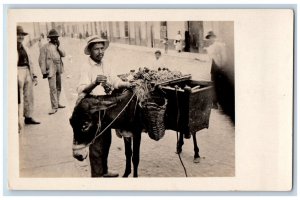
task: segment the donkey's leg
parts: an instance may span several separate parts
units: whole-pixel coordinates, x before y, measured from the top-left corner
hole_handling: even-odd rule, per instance
[[[199,149],[197,144],[196,133],[197,132],[193,133],[192,134],[193,138],[194,150],[194,163],[199,163],[200,161]]]
[[[129,137],[124,137],[125,154],[126,158],[126,166],[125,171],[123,177],[128,177],[131,173],[131,159],[132,155],[131,142],[132,144],[131,140],[133,140]]]
[[[134,168],[134,173],[133,177],[138,177],[138,168],[140,156],[140,150],[141,136],[141,132],[137,132],[139,133],[134,133],[133,140],[133,155],[132,160]]]
[[[176,153],[179,154],[182,152],[182,147],[184,143],[184,135],[181,131],[180,133],[179,140],[178,139],[177,145],[177,149]]]

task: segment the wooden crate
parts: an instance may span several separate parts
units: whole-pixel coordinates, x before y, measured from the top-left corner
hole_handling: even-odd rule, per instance
[[[209,127],[209,120],[211,111],[212,103],[212,99],[213,89],[212,82],[206,81],[185,80],[183,81],[169,84],[168,86],[160,86],[165,93],[168,100],[167,108],[166,112],[165,123],[166,129],[168,129],[182,132],[183,134],[188,132],[193,133]],[[176,84],[180,88],[184,88],[186,85],[192,88],[199,86],[198,89],[192,90],[190,88],[181,89],[177,90],[177,95],[174,87]]]

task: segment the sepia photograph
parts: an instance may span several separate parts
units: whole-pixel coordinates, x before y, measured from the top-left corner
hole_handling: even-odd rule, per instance
[[[262,100],[274,97],[273,93],[262,86],[264,81],[275,80],[279,73],[264,77],[264,69],[251,63],[256,61],[264,64],[263,57],[251,56],[255,49],[242,43],[246,41],[254,44],[247,32],[241,30],[248,28],[238,20],[247,20],[244,16],[255,16],[266,21],[257,22],[257,37],[261,36],[260,28],[268,24],[270,28],[279,31],[272,19],[272,13],[264,12],[251,12],[195,10],[171,10],[159,16],[160,10],[130,10],[93,10],[69,10],[65,12],[58,10],[37,10],[33,11],[25,10],[10,10],[9,20],[14,22],[9,25],[10,57],[10,64],[18,66],[9,73],[11,91],[15,91],[10,97],[11,117],[13,121],[10,126],[10,155],[15,155],[10,162],[10,189],[57,189],[60,183],[67,189],[132,190],[136,189],[205,190],[217,190],[286,189],[290,187],[291,167],[291,132],[285,129],[289,135],[281,136],[282,127],[288,127],[291,118],[274,129],[270,127],[271,116],[267,121],[261,120],[273,113],[273,117],[290,115],[289,109],[284,111],[271,109],[277,106],[289,108],[292,95],[291,89],[281,96],[281,87],[291,84],[287,79],[277,86],[275,95],[287,98],[279,105],[275,100],[258,115],[251,114],[259,108],[254,102],[266,103]],[[292,52],[288,48],[292,47],[292,23],[286,24],[286,41],[277,40],[287,45],[281,56],[288,55],[286,77],[292,76]],[[283,151],[287,152],[286,166],[276,164]],[[269,43],[271,39],[260,38],[255,43],[258,47]],[[274,12],[278,19],[283,16],[291,20],[290,12]],[[284,177],[283,182],[274,184],[269,180]],[[273,176],[262,175],[261,170],[267,170]],[[262,176],[266,179],[266,186],[259,184]],[[270,140],[270,146],[265,146],[259,142]],[[276,72],[280,67],[274,65],[269,70]],[[276,166],[261,165],[268,160]],[[275,137],[266,137],[274,130]],[[247,54],[251,62],[246,61],[243,56]],[[285,138],[280,145],[277,140],[281,137]],[[258,95],[255,99],[244,95]],[[274,33],[273,38],[283,38]],[[278,150],[278,154],[271,153],[274,149]],[[253,25],[255,20],[250,20],[249,24]],[[138,188],[136,180],[141,180]],[[264,131],[266,135],[257,136]],[[265,52],[266,60],[270,56]],[[261,91],[262,87],[269,92]],[[247,104],[249,100],[254,106]],[[264,86],[269,87],[270,81]]]
[[[19,121],[20,177],[159,177],[219,177],[235,175],[234,98],[234,22],[218,21],[145,21],[137,22],[119,21],[107,22],[95,21],[93,22],[40,22],[18,23],[17,27],[18,59]],[[217,94],[215,88],[216,81],[220,88]]]

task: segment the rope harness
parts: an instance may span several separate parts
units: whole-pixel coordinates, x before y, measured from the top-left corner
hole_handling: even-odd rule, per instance
[[[96,139],[102,135],[118,118],[125,110],[136,95],[136,93],[135,91],[129,100],[126,104],[113,120],[98,134],[97,134],[101,127],[101,118],[100,109],[98,112],[99,116],[99,120],[95,136],[90,143],[89,143],[85,146],[84,147],[76,148],[77,150],[82,149],[88,147],[94,143]],[[177,145],[179,141],[179,134],[178,130],[179,122],[180,111],[178,97],[178,87],[176,84],[175,89],[176,101],[177,113],[176,124],[177,128],[176,132],[177,140]],[[186,168],[182,160],[180,153],[178,153],[178,156],[181,164],[184,170],[185,176],[186,177],[188,177]]]
[[[179,119],[180,111],[178,97],[178,88],[179,88],[176,84],[175,88],[176,102],[177,112],[176,121],[176,125],[177,129],[176,127],[177,144],[178,144],[179,140],[179,131],[178,133]],[[180,162],[184,170],[185,176],[188,177],[186,168],[182,160],[181,156],[179,152],[177,152]]]
[[[118,118],[125,110],[133,99],[135,97],[136,93],[135,91],[129,100],[126,104],[113,120],[98,134],[97,134],[101,127],[101,123],[100,110],[98,111],[99,115],[99,120],[97,128],[95,135],[95,136],[90,143],[89,143],[83,147],[77,148],[76,148],[77,150],[86,148],[87,147],[88,147],[94,143],[96,139],[102,135]]]

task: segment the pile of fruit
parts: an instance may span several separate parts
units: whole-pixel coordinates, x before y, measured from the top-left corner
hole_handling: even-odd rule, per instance
[[[151,70],[146,67],[142,68],[140,68],[136,73],[135,70],[131,70],[130,73],[124,74],[118,76],[124,81],[128,81],[136,83],[137,86],[135,88],[137,97],[138,97],[141,103],[145,101],[150,98],[151,98],[150,91],[151,93],[154,89],[155,85],[167,81],[169,81],[183,77],[182,73],[178,71],[172,71],[167,68],[158,68],[158,70]]]
[[[142,68],[139,68],[139,69],[136,73],[135,70],[131,70],[130,73],[124,74],[118,76],[124,81],[131,81],[140,80],[149,81],[154,83],[158,83],[166,81],[173,80],[179,78],[183,76],[181,72],[177,71],[172,71],[167,68],[158,68],[158,70],[151,70],[146,67]]]

